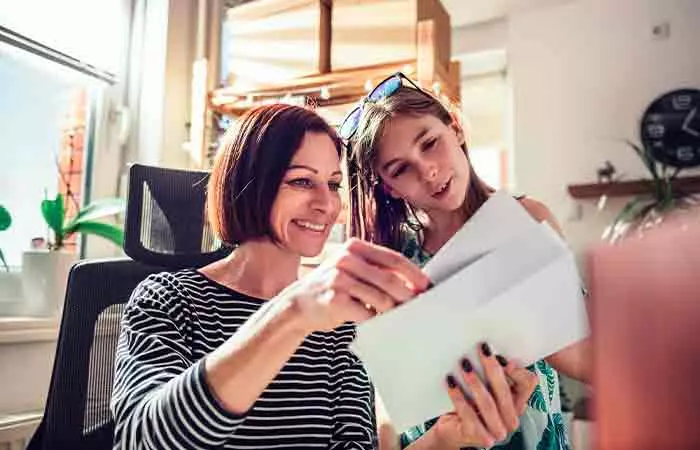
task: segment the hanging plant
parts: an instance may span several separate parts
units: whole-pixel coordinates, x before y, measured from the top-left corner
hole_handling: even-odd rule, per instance
[[[624,206],[604,233],[603,238],[613,244],[633,232],[642,233],[646,229],[659,225],[671,212],[682,210],[689,210],[698,205],[697,199],[689,194],[673,187],[673,182],[682,171],[682,167],[670,169],[667,165],[659,162],[653,157],[650,149],[638,145],[630,141],[624,141],[639,156],[651,177],[649,181],[650,187],[649,193],[635,197]]]

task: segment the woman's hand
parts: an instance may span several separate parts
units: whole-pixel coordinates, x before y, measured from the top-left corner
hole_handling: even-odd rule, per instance
[[[350,239],[344,246],[343,250],[309,274],[284,290],[277,298],[287,298],[300,315],[305,330],[309,332],[331,330],[348,321],[359,323],[388,310],[426,290],[429,284],[429,280],[419,267],[395,251],[356,239]]]
[[[503,440],[519,427],[519,417],[524,413],[528,401],[538,382],[537,376],[526,369],[518,367],[500,355],[493,355],[487,344],[482,344],[479,349],[479,355],[487,383],[483,383],[467,358],[462,361],[463,370],[461,375],[470,397],[465,396],[452,375],[448,376],[447,382],[449,395],[456,410],[441,417],[431,430],[436,443],[435,448],[459,448],[467,446],[488,448]]]

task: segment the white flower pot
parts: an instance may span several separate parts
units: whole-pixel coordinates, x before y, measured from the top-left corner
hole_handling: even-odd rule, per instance
[[[32,316],[55,317],[60,317],[62,313],[69,271],[78,258],[75,254],[63,251],[30,250],[23,253],[22,264],[22,289],[26,307],[25,314]]]
[[[21,274],[22,273],[13,271],[7,272],[0,268],[0,316],[12,316],[23,315],[24,302],[23,300]]]

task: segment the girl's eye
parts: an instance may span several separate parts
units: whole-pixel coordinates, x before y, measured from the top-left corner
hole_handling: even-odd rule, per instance
[[[328,185],[330,190],[334,192],[336,192],[340,190],[342,188],[342,184],[339,182],[329,182]]]
[[[401,175],[405,172],[407,168],[406,164],[401,163],[391,175],[392,178],[395,178]]]
[[[304,188],[309,188],[313,187],[313,183],[310,179],[306,178],[300,178],[296,179],[288,180],[287,184],[291,185],[292,186]]]
[[[437,138],[432,138],[423,142],[422,147],[423,151],[431,149],[435,144],[437,142]]]

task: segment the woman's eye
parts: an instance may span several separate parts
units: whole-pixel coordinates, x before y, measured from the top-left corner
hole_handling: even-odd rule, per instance
[[[329,182],[328,185],[330,190],[334,192],[336,192],[340,190],[342,188],[342,184],[339,182]]]
[[[310,179],[306,178],[300,178],[296,179],[292,179],[286,183],[292,186],[304,188],[309,188],[313,187],[313,183]]]

